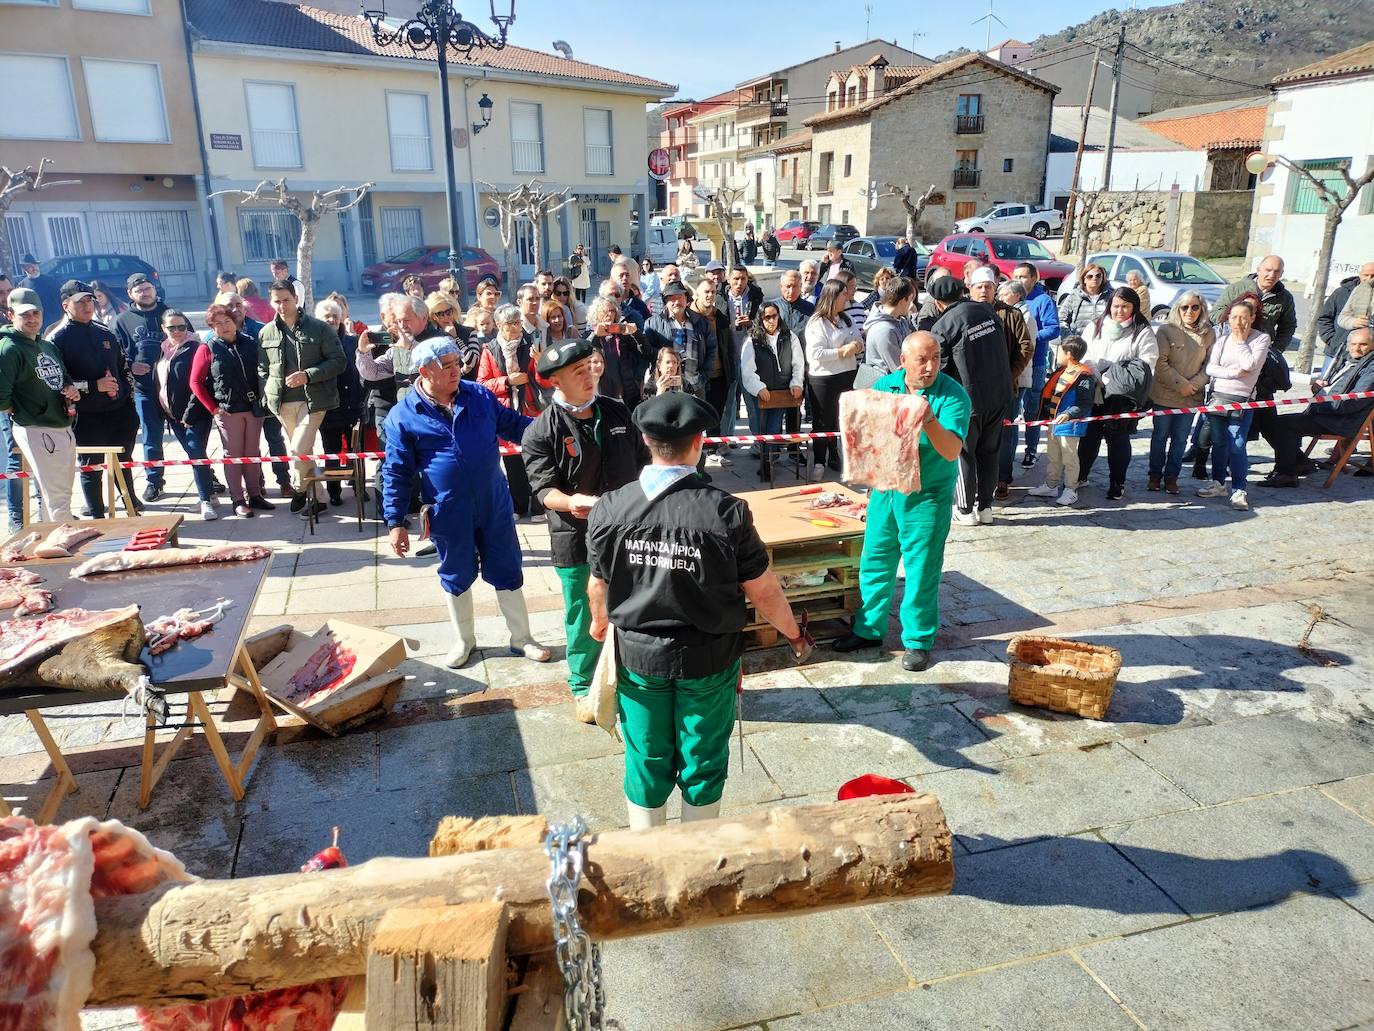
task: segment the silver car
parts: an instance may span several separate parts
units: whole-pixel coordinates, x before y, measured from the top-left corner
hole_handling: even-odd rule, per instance
[[[1219,274],[1204,262],[1189,255],[1165,251],[1125,251],[1090,254],[1088,262],[1097,264],[1106,270],[1109,283],[1112,287],[1126,286],[1126,275],[1133,270],[1139,272],[1148,287],[1152,308],[1149,317],[1158,320],[1166,319],[1176,299],[1184,291],[1197,291],[1209,305],[1214,305],[1228,284]],[[1077,268],[1062,283],[1056,299],[1060,304],[1077,283]]]

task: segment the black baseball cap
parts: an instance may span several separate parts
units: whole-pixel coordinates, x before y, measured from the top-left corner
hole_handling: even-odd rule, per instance
[[[60,289],[60,297],[63,301],[85,297],[94,298],[93,288],[89,284],[73,279],[65,282]]]
[[[139,272],[129,276],[126,281],[126,289],[130,290],[139,285],[153,282],[147,274]]]

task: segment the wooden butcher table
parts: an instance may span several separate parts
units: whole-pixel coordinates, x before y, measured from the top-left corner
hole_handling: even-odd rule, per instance
[[[202,637],[182,641],[164,654],[152,657],[145,646],[140,658],[155,685],[164,695],[186,697],[185,721],[170,741],[156,750],[156,717],[146,713],[140,770],[140,808],[148,807],[152,790],[179,749],[199,726],[235,802],[243,798],[245,776],[261,743],[278,726],[243,640],[251,613],[264,581],[270,560],[189,565],[99,575],[77,580],[67,575],[74,566],[120,538],[110,535],[80,545],[74,558],[31,561],[23,565],[46,578],[42,587],[54,593],[54,611],[69,608],[103,610],[139,604],[144,623],[182,608],[204,610],[225,597],[232,602],[221,620]],[[89,692],[51,687],[17,687],[0,690],[0,715],[23,712],[33,725],[56,771],[57,781],[37,814],[38,823],[50,821],[65,797],[77,788],[71,771],[42,716],[43,710],[70,705],[124,700],[124,692]],[[237,761],[231,758],[203,693],[228,687],[243,690],[254,696],[261,714]],[[103,521],[135,530],[135,518]]]
[[[835,509],[811,509],[807,507],[824,492],[843,495],[852,503],[866,503],[866,497],[838,483],[824,483],[816,493],[799,493],[809,488],[803,485],[738,494],[750,506],[756,529],[767,548],[772,571],[780,577],[796,577],[802,574],[824,574],[825,578],[819,585],[783,587],[797,619],[806,611],[812,633],[819,641],[843,636],[859,603],[858,568],[866,523],[837,513]],[[777,645],[780,634],[749,605],[746,633],[751,650]],[[834,526],[817,525],[813,520],[838,524]]]

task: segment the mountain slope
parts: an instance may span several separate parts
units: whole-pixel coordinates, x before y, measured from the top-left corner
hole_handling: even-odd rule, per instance
[[[1165,61],[1154,61],[1136,51],[1133,56],[1153,66],[1158,73],[1154,110],[1229,96],[1263,93],[1263,86],[1276,75],[1342,51],[1374,37],[1374,4],[1368,0],[1309,0],[1303,4],[1285,0],[1186,0],[1169,6],[1135,10],[1109,10],[1082,23],[1032,41],[1037,53],[1080,40],[1114,36],[1124,22],[1128,41]],[[1260,88],[1213,81],[1169,65],[1167,61]]]

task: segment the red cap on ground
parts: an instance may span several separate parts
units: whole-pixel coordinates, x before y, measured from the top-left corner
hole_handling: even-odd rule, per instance
[[[841,801],[877,795],[915,793],[915,789],[901,781],[875,774],[864,774],[845,783],[838,791],[837,800]]]

